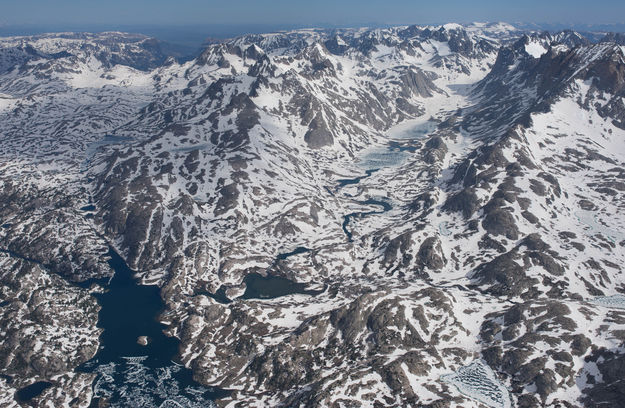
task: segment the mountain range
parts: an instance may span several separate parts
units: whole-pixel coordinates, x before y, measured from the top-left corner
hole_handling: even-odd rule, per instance
[[[154,38],[122,33],[67,33],[0,38],[0,403],[4,406],[123,406],[123,395],[136,395],[118,383],[108,395],[97,386],[116,364],[103,365],[104,334],[116,329],[103,325],[104,293],[112,293],[112,253],[121,258],[141,285],[159,288],[158,321],[166,335],[178,341],[174,363],[192,371],[194,384],[218,393],[209,398],[218,406],[254,406],[575,407],[622,406],[625,353],[625,217],[619,212],[625,207],[625,37],[617,32],[591,36],[571,31],[543,32],[503,23],[359,29],[314,29],[248,35],[208,45],[195,59],[185,61]],[[171,389],[135,406],[185,406]],[[146,376],[156,376],[154,367],[134,361]],[[42,391],[24,396],[31,384],[41,384]],[[146,337],[145,354],[159,353]]]

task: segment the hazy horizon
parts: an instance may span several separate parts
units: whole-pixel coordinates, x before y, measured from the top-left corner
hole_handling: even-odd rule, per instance
[[[492,21],[582,24],[621,24],[625,22],[625,1],[601,0],[590,2],[578,0],[542,2],[537,0],[527,0],[520,4],[512,4],[491,0],[484,0],[469,2],[457,0],[438,1],[390,0],[386,1],[358,0],[345,0],[337,3],[329,0],[319,0],[315,2],[292,0],[274,0],[269,3],[256,0],[240,0],[232,2],[181,0],[174,2],[162,0],[111,0],[107,2],[88,2],[73,0],[59,0],[52,2],[45,0],[5,0],[0,25],[11,26],[42,25],[178,25],[217,24],[222,25],[357,26],[372,24],[378,25],[431,24],[438,22],[451,22],[466,23],[474,21]]]
[[[43,0],[6,0],[0,18],[0,36],[31,35],[53,32],[75,31],[82,32],[123,31],[143,34],[186,47],[199,47],[208,38],[225,39],[247,34],[306,28],[387,27],[401,25],[435,25],[453,22],[465,24],[477,21],[502,22],[548,30],[572,29],[580,31],[586,30],[625,31],[625,3],[608,0],[600,0],[591,4],[577,0],[569,1],[558,0],[545,4],[536,0],[526,0],[522,6],[506,4],[491,0],[476,1],[469,3],[457,0],[430,2],[404,0],[372,1],[345,0],[337,4],[327,0],[312,2],[276,0],[270,3],[251,0],[244,0],[228,3],[214,1],[180,0],[175,4],[162,0],[111,0],[105,3],[81,2],[74,0],[58,0],[53,3]],[[615,20],[614,16],[619,16],[621,20]]]
[[[70,23],[66,24],[22,24],[0,25],[0,37],[13,36],[27,36],[47,33],[68,32],[94,32],[117,31],[142,34],[157,38],[160,40],[189,47],[199,47],[208,39],[226,39],[248,34],[264,33],[285,30],[316,28],[323,29],[364,27],[379,28],[406,25],[438,25],[457,22],[463,24],[472,22],[446,21],[421,22],[417,21],[400,24],[386,24],[378,22],[371,22],[360,24],[346,25],[323,23],[299,24],[290,23],[274,24],[264,23],[248,24],[242,23],[234,24],[143,24]],[[496,21],[514,25],[520,28],[554,31],[558,30],[571,29],[582,32],[605,31],[625,32],[625,23],[586,24],[582,23],[567,23]]]

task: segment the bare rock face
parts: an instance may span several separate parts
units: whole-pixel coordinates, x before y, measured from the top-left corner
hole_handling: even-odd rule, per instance
[[[525,269],[515,261],[515,252],[509,252],[495,258],[491,261],[480,265],[474,272],[473,277],[479,285],[489,285],[488,291],[498,295],[506,295],[519,296],[531,289],[535,281],[526,275]]]
[[[304,138],[309,148],[316,149],[332,145],[334,141],[332,134],[328,129],[322,116],[319,114],[315,116],[309,125],[309,129],[305,134]]]
[[[490,316],[482,325],[481,334],[483,340],[491,346],[484,351],[485,359],[491,366],[503,370],[511,376],[511,391],[518,395],[519,403],[530,406],[534,404],[544,404],[552,399],[549,397],[561,387],[574,388],[578,377],[587,378],[592,383],[596,370],[589,367],[601,353],[606,353],[605,363],[607,378],[610,378],[611,369],[618,366],[616,355],[604,349],[591,352],[591,343],[587,336],[587,326],[591,324],[595,314],[575,303],[547,302],[528,302],[511,306],[505,313]],[[591,396],[583,397],[585,401],[589,401],[591,405],[614,398],[614,394],[600,387],[590,391]],[[605,387],[612,388],[613,380],[607,380]],[[541,343],[548,347],[536,354]],[[574,320],[571,316],[580,316],[581,320]],[[605,325],[604,330],[619,330],[614,328],[609,329]],[[583,359],[579,358],[584,355],[588,356]]]
[[[74,368],[90,359],[96,353],[100,331],[96,326],[99,308],[96,301],[87,290],[72,286],[62,278],[43,269],[34,263],[3,254],[0,257],[0,291],[3,301],[0,310],[0,321],[4,330],[0,335],[0,368],[3,374],[3,392],[13,394],[18,390],[29,385],[31,378],[50,382],[53,392],[49,391],[37,400],[42,404],[62,404],[71,393],[64,396],[54,395],[66,387],[73,388],[69,383],[74,381],[83,388],[89,387],[94,376],[85,374],[67,376]]]
[[[622,404],[622,399],[625,394],[620,380],[620,376],[623,371],[623,354],[616,350],[610,350],[603,348],[594,351],[586,359],[588,366],[596,366],[603,381],[591,389],[583,399],[584,404],[590,407],[597,407],[603,405],[609,405],[618,406]],[[597,376],[593,376],[589,373],[586,377],[592,381]]]
[[[516,226],[515,220],[512,214],[504,209],[495,209],[490,211],[483,221],[482,224],[485,230],[494,235],[503,235],[510,239],[518,239],[518,229]]]
[[[464,189],[459,192],[447,198],[446,202],[442,208],[445,210],[452,211],[461,212],[464,217],[468,219],[476,212],[479,207],[479,201],[477,196],[473,190],[469,189]]]
[[[402,96],[409,98],[414,96],[429,97],[433,96],[433,92],[440,91],[434,84],[432,81],[432,73],[426,73],[419,69],[415,70],[410,68],[401,76],[402,86]]]
[[[220,359],[236,363],[247,354],[251,360],[244,376],[225,376],[223,381],[233,387],[248,382],[251,375],[255,379],[255,387],[241,389],[230,398],[234,400],[252,392],[257,399],[270,401],[274,394],[288,392],[288,404],[319,405],[339,401],[337,391],[349,385],[347,397],[352,397],[372,386],[385,391],[379,394],[367,393],[374,400],[384,404],[392,404],[402,400],[414,405],[423,399],[411,388],[410,377],[415,376],[426,376],[432,365],[441,360],[434,345],[443,340],[449,327],[443,324],[452,312],[451,301],[440,291],[429,288],[400,297],[387,293],[372,293],[358,297],[346,305],[329,311],[304,322],[276,345],[261,347],[263,332],[257,332],[259,321],[239,313],[240,306],[230,306],[232,319],[228,331],[219,323],[213,324],[210,315],[204,320],[206,333],[217,328],[215,335],[219,337],[234,329],[238,338],[247,340],[232,343],[217,354],[218,360],[202,355],[200,366],[207,367],[206,376],[229,372]],[[364,372],[366,366],[372,368],[376,374],[368,384],[355,384],[351,378]],[[329,376],[321,376],[316,367],[329,362],[345,368]],[[428,322],[428,317],[433,310],[441,314],[435,321]],[[448,349],[461,359],[467,357],[461,350]],[[437,328],[428,332],[424,339],[423,327]],[[400,359],[391,357],[402,349]],[[203,326],[196,320],[196,329]],[[232,359],[233,352],[240,357]],[[253,353],[260,348],[265,351]],[[411,298],[410,305],[404,302]],[[251,303],[248,307],[257,307]]]
[[[446,260],[442,250],[440,239],[437,237],[429,237],[420,246],[417,256],[419,265],[423,268],[427,268],[434,271],[439,271],[446,265]]]

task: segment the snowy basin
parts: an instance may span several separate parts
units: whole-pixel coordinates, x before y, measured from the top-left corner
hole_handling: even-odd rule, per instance
[[[428,120],[428,121],[417,123],[411,120],[391,128],[388,133],[390,138],[395,139],[409,139],[416,140],[424,138],[436,130],[438,123],[434,121]]]
[[[408,149],[400,149],[394,148],[390,145],[386,145],[366,150],[361,158],[360,166],[368,169],[390,167],[395,167],[402,164],[410,154]],[[425,138],[431,133],[436,130],[438,123],[433,121],[422,121],[418,122],[412,121],[408,121],[391,128],[388,132],[389,140],[412,141],[417,141]]]
[[[457,388],[459,392],[488,406],[496,408],[511,408],[512,404],[508,390],[497,378],[495,374],[489,366],[479,359],[467,366],[462,367],[454,373],[441,376],[441,379],[445,382],[453,385]]]
[[[600,296],[593,299],[590,302],[596,305],[605,307],[610,308],[625,309],[625,295],[617,294],[618,295],[606,296]]]
[[[623,234],[617,231],[606,226],[599,222],[595,213],[591,211],[579,211],[575,213],[575,214],[579,221],[583,223],[589,227],[592,233],[600,233],[612,241],[621,240],[624,238]]]
[[[388,146],[381,146],[383,147],[374,148],[366,151],[361,159],[360,166],[367,169],[376,169],[388,167],[393,167],[401,165],[408,156],[409,153],[401,151],[391,151]]]

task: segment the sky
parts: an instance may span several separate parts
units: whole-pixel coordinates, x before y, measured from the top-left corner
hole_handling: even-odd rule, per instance
[[[29,25],[63,26],[82,25],[189,25],[208,24],[315,26],[353,26],[373,24],[420,24],[452,22],[494,21],[518,22],[567,23],[625,23],[625,0],[523,0],[512,2],[488,0],[430,0],[426,1],[414,0],[307,0],[219,0],[1,0],[0,24],[6,26]]]

